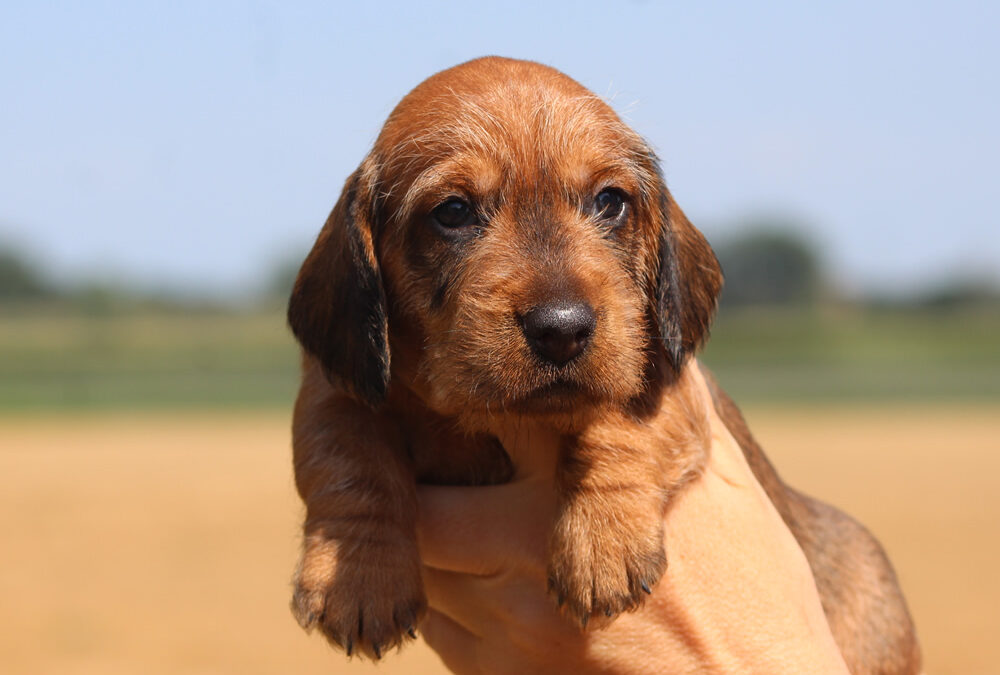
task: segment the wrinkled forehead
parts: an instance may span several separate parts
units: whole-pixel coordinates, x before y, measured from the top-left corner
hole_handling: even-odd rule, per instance
[[[527,186],[557,190],[569,194],[588,190],[593,183],[606,178],[617,183],[636,179],[649,152],[642,140],[629,129],[602,100],[570,80],[571,86],[533,81],[502,81],[474,87],[438,87],[429,92],[414,91],[392,114],[376,145],[384,176],[393,176],[392,184],[382,181],[386,195],[396,201],[399,215],[407,215],[421,199],[444,198],[458,191],[474,196]]]

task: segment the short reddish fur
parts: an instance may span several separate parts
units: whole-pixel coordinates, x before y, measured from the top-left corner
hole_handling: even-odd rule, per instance
[[[603,102],[564,74],[534,63],[487,57],[441,72],[421,84],[394,109],[368,157],[351,178],[299,274],[289,309],[289,321],[304,347],[302,387],[296,404],[293,433],[296,483],[307,508],[303,554],[296,576],[293,611],[304,628],[318,627],[337,646],[376,657],[413,634],[426,608],[414,535],[417,481],[475,484],[503,482],[515,470],[499,441],[513,423],[549,429],[558,444],[555,471],[558,511],[550,540],[549,591],[580,625],[636,608],[666,568],[662,521],[671,496],[701,470],[707,447],[707,414],[693,390],[691,356],[705,338],[721,284],[721,270],[705,239],[687,220],[664,186],[653,152]],[[812,518],[807,500],[783,487],[720,392],[716,404],[751,458],[751,464],[811,560],[835,634],[855,672],[915,672],[920,660],[907,613],[887,563],[862,528],[823,542],[823,527],[845,517],[833,511]],[[539,364],[524,337],[519,317],[540,304],[563,298],[586,301],[597,313],[597,327],[584,353],[557,371]],[[429,213],[455,195],[475,204],[484,222],[476,235],[457,244],[434,231]],[[627,195],[628,222],[611,234],[587,211],[597,193],[612,186]],[[844,561],[828,550],[831,543],[865,547],[866,555],[842,569]],[[836,599],[862,592],[891,602],[887,612]],[[878,588],[850,589],[851,581],[869,570],[884,580]],[[893,638],[870,634],[892,620],[903,626]]]

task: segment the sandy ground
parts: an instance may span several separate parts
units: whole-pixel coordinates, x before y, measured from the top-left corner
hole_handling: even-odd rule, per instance
[[[287,415],[278,413],[176,414],[0,418],[0,668],[4,673],[145,673],[373,673],[372,667],[329,650],[319,637],[304,635],[288,613],[289,579],[296,555],[299,508],[291,483]],[[860,407],[823,409],[760,409],[748,411],[749,422],[788,481],[854,513],[880,537],[895,563],[920,630],[929,673],[1000,673],[1000,647],[996,640],[1000,558],[1000,407]],[[383,661],[379,673],[444,673],[438,660],[422,643]]]

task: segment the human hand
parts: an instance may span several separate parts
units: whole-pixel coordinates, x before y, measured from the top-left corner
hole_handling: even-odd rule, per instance
[[[806,558],[750,470],[737,443],[714,412],[702,382],[702,392],[711,411],[712,449],[703,474],[674,498],[665,517],[668,570],[642,607],[634,613],[623,614],[604,628],[582,631],[561,615],[546,591],[547,540],[555,508],[554,490],[549,479],[529,475],[506,485],[485,487],[421,487],[418,534],[430,611],[421,629],[426,641],[455,673],[648,673],[681,672],[847,673],[847,669],[831,635]]]

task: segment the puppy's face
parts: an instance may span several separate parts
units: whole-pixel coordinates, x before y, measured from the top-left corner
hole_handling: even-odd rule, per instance
[[[453,414],[507,413],[553,415],[626,400],[642,392],[651,357],[664,353],[676,369],[705,334],[721,280],[714,254],[669,198],[651,151],[602,101],[563,74],[535,63],[483,58],[433,76],[411,92],[390,116],[371,154],[353,176],[298,278],[289,311],[290,323],[307,351],[317,356],[334,379],[375,404],[384,394],[392,376],[401,378],[436,410]]]

